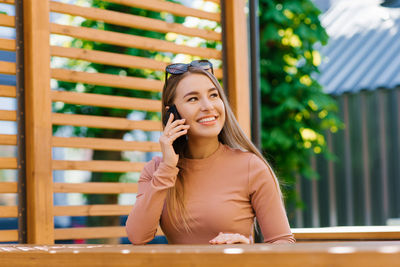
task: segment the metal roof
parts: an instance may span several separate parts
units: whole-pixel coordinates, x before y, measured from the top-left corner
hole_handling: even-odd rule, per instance
[[[400,85],[400,8],[390,8],[379,6],[382,1],[372,0],[344,0],[335,1],[325,13],[320,16],[321,22],[330,37],[327,45],[319,49],[323,59],[319,67],[321,74],[317,76],[317,80],[323,85],[325,92],[331,94],[341,94],[347,92],[357,92],[361,90],[373,90],[379,88],[393,88]]]

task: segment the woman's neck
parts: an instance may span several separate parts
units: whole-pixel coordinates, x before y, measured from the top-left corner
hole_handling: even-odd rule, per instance
[[[219,143],[218,138],[208,139],[198,139],[192,140],[194,139],[189,138],[188,143],[186,157],[193,159],[201,159],[206,158],[213,154],[218,148],[219,147]]]

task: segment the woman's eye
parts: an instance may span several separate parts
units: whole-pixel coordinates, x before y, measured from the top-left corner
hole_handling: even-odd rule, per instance
[[[211,93],[211,97],[216,98],[219,96],[217,93],[213,93],[212,95]]]
[[[197,100],[197,98],[196,97],[192,97],[188,99],[188,102],[193,102]]]

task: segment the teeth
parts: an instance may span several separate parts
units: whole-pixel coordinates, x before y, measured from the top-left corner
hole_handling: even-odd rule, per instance
[[[215,120],[215,117],[208,117],[210,118],[206,118],[199,120],[200,123],[205,122],[211,121]]]

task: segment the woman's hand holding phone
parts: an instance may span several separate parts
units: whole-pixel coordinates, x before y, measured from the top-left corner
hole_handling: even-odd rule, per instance
[[[167,122],[162,135],[159,140],[161,146],[161,150],[163,155],[163,162],[168,165],[173,167],[177,166],[178,161],[179,159],[179,155],[175,153],[173,146],[173,142],[179,137],[185,135],[190,127],[189,125],[185,125],[185,119],[174,120],[174,115],[170,112],[169,118]]]

